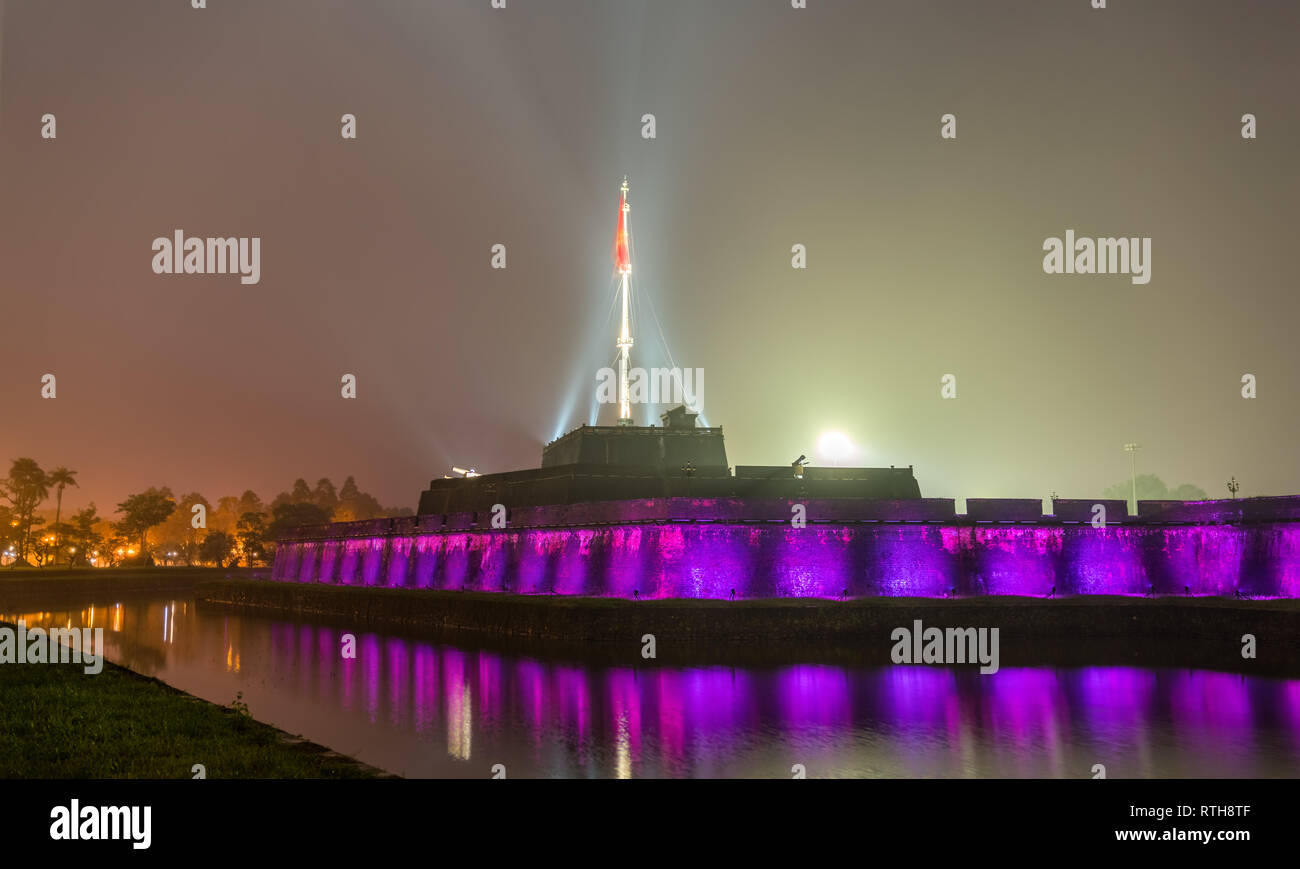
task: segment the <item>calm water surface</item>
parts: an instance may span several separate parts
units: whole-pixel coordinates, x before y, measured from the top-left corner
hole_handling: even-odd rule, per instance
[[[5,622],[25,618],[29,625],[103,627],[110,660],[219,704],[229,704],[239,691],[256,718],[401,775],[417,777],[490,777],[494,764],[505,764],[508,777],[790,777],[793,764],[804,764],[810,777],[1090,777],[1093,764],[1105,764],[1108,777],[1300,777],[1300,681],[1190,670],[1128,668],[1007,668],[983,677],[974,668],[793,666],[776,667],[600,665],[538,659],[371,633],[357,633],[357,659],[341,659],[342,629],[197,609],[191,597],[87,601],[83,609],[0,613]]]

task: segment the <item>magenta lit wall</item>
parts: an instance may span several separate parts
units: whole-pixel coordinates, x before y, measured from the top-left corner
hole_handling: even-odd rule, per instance
[[[652,598],[727,598],[734,588],[737,597],[942,596],[948,594],[1046,595],[1054,588],[1057,594],[1177,594],[1293,597],[1300,595],[1300,523],[1286,521],[1237,524],[1173,525],[1001,524],[882,522],[808,525],[802,529],[775,522],[654,522],[586,527],[428,530],[415,527],[430,517],[320,527],[310,539],[283,540],[277,549],[273,580],[383,587]]]

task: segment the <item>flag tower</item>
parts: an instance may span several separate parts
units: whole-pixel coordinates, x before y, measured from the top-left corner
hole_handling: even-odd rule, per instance
[[[619,425],[633,425],[630,407],[629,372],[630,350],[633,344],[629,315],[629,281],[631,269],[628,221],[629,206],[627,201],[628,185],[627,176],[624,176],[620,190],[620,201],[617,219],[614,252],[615,265],[620,281],[621,307],[621,325],[617,343],[619,354]]]

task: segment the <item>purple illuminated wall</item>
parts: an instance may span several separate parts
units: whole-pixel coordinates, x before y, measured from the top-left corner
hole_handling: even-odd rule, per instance
[[[739,505],[747,514],[704,522],[697,515],[727,515],[737,504],[681,500],[685,503],[627,502],[606,505],[629,524],[545,527],[545,508],[533,508],[525,528],[487,529],[488,516],[419,517],[304,528],[278,546],[272,579],[361,586],[602,596],[657,598],[727,598],[733,588],[739,597],[926,596],[989,594],[1019,595],[1072,594],[1191,594],[1296,597],[1300,592],[1300,523],[1291,520],[1212,524],[1158,524],[1133,522],[1097,528],[1081,523],[845,520],[817,523],[818,505],[809,504],[810,523],[802,529],[770,518],[750,519],[754,505]],[[674,511],[693,518],[671,518]]]

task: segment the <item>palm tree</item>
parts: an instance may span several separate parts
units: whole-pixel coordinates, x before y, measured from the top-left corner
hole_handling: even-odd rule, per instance
[[[20,529],[18,556],[14,563],[22,562],[27,565],[26,556],[30,539],[34,511],[48,495],[48,476],[34,459],[20,458],[12,461],[9,476],[4,480],[3,495],[12,504],[14,519],[12,524]]]
[[[61,514],[61,502],[64,489],[68,485],[77,486],[76,476],[78,472],[69,470],[61,465],[50,472],[47,479],[48,486],[57,487],[56,514],[55,526],[58,527]],[[56,565],[61,541],[56,539],[56,546],[54,560]]]

